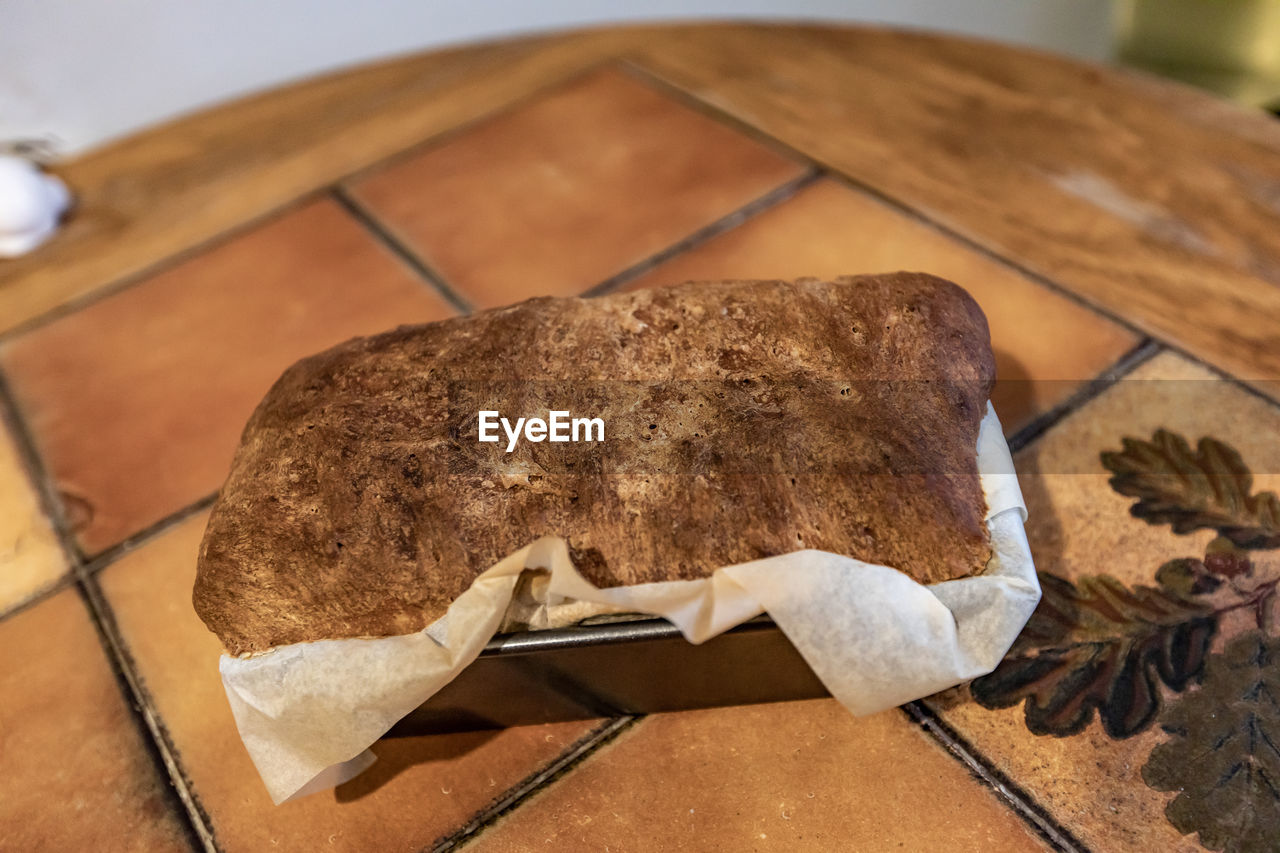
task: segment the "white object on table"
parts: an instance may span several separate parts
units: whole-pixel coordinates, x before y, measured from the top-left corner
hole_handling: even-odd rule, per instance
[[[10,155],[0,155],[0,258],[12,258],[29,252],[47,240],[57,229],[62,215],[70,205],[70,193],[60,179],[44,172],[34,163],[21,157]]]

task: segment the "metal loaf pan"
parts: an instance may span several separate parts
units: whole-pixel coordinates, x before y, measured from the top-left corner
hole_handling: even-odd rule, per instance
[[[477,730],[560,721],[822,697],[830,695],[784,634],[768,616],[763,614],[697,646],[687,642],[676,627],[663,619],[647,618],[641,620],[499,635],[490,640],[481,655],[440,691],[395,726],[388,736],[397,736]]]

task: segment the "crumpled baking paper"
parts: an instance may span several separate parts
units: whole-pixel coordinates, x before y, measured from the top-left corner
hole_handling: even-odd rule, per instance
[[[855,714],[868,714],[908,702],[992,671],[1035,609],[1041,594],[1023,527],[1026,510],[998,419],[989,405],[978,440],[978,463],[987,504],[993,557],[983,575],[923,586],[898,570],[827,552],[807,550],[722,568],[706,578],[598,590],[574,570],[564,538],[545,536],[488,568],[442,617],[420,633],[382,638],[326,640],[289,645],[248,657],[221,656],[220,672],[239,732],[273,800],[277,803],[338,785],[367,768],[375,759],[367,747],[474,661],[501,623],[523,570],[547,569],[550,601],[592,602],[613,609],[659,615],[674,623],[691,643],[699,643],[767,611],[833,696]]]

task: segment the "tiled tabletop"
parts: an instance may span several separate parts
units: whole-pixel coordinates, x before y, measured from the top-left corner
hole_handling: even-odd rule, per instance
[[[1034,220],[993,225],[990,209],[967,213],[952,197],[921,204],[917,189],[930,164],[886,164],[883,178],[841,167],[840,137],[778,132],[801,120],[764,107],[735,64],[752,46],[772,38],[780,71],[758,90],[798,91],[843,61],[853,70],[876,55],[832,49],[835,34],[787,29],[726,31],[723,52],[702,57],[723,88],[671,85],[697,78],[693,30],[671,30],[648,66],[632,52],[650,33],[594,36],[573,48],[590,61],[584,69],[564,60],[568,41],[497,46],[431,60],[431,107],[393,103],[398,116],[349,128],[345,144],[367,161],[337,174],[299,130],[297,160],[275,149],[243,167],[294,194],[267,212],[240,197],[190,213],[214,234],[134,213],[125,146],[110,178],[94,183],[67,234],[8,271],[0,261],[0,304],[26,307],[0,323],[0,850],[1266,850],[1280,849],[1280,622],[1270,604],[1280,573],[1280,409],[1266,393],[1276,376],[1269,352],[1250,361],[1280,260],[1273,243],[1280,207],[1206,196],[1202,201],[1239,223],[1223,245],[1219,227],[1179,217],[1213,163],[1189,177],[1142,160],[1142,134],[1161,110],[1191,138],[1222,107],[1140,77],[1126,142],[1142,176],[1105,190],[1059,174],[1066,195],[1008,214]],[[588,294],[713,278],[824,276],[914,268],[961,282],[989,317],[1000,378],[995,395],[1031,510],[1028,532],[1047,595],[1028,629],[996,673],[933,698],[855,720],[831,699],[382,741],[374,769],[335,790],[273,807],[241,746],[216,671],[219,644],[190,606],[194,561],[207,510],[246,419],[273,379],[297,357],[403,323],[424,322],[541,294]],[[1052,116],[1082,113],[1116,97],[1122,75],[1035,57],[1032,72],[983,57],[968,86],[967,109],[980,111],[1019,87],[1019,76],[1057,87]],[[1010,136],[958,136],[957,104],[938,100],[934,127],[901,146],[973,167],[959,178],[978,201],[1007,191],[1011,172],[1048,168],[1013,149],[998,169],[988,151]],[[1280,174],[1280,129],[1235,118],[1216,169]],[[1097,264],[1142,256],[1148,265],[1113,265],[1115,299],[1097,297],[1097,271],[1078,244],[1071,254],[1020,245],[1028,226],[1059,239],[1059,213],[1096,243]],[[1170,294],[1193,294],[1182,313],[1239,311],[1239,340],[1203,346],[1180,332]],[[210,155],[202,117],[161,131],[169,134],[172,173],[184,156]],[[288,96],[313,111],[339,109],[364,71]],[[1170,290],[1147,272],[1199,250],[1200,292]],[[96,236],[119,201],[112,227],[143,247],[105,249]],[[233,105],[227,115],[252,123],[280,100]],[[523,69],[526,92],[495,82],[505,60]],[[210,166],[209,180],[234,189],[240,170]],[[105,174],[104,161],[69,164],[68,176]],[[1213,308],[1222,291],[1258,301]],[[802,66],[800,40],[811,39],[812,68]],[[834,98],[813,121],[837,122]],[[1163,197],[1137,198],[1135,187],[1162,187]]]

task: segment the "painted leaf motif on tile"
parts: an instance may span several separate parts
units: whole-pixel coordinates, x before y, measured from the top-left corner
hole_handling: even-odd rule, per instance
[[[1114,474],[1109,483],[1119,494],[1139,498],[1130,513],[1152,524],[1169,523],[1177,534],[1204,528],[1215,529],[1238,546],[1252,548],[1280,548],[1280,499],[1272,492],[1251,493],[1253,477],[1237,450],[1211,437],[1201,437],[1194,452],[1184,438],[1163,428],[1155,432],[1150,442],[1132,438],[1122,438],[1123,450],[1101,453],[1102,464]]]
[[[1041,572],[1042,601],[1008,655],[994,672],[971,683],[972,696],[986,708],[1005,708],[1024,702],[1026,724],[1033,733],[1063,736],[1079,733],[1088,725],[1096,709],[1106,732],[1115,739],[1130,736],[1148,727],[1158,714],[1161,702],[1159,682],[1179,691],[1200,674],[1217,621],[1209,605],[1165,586],[1128,588],[1108,575],[1082,577],[1078,584]]]
[[[1204,559],[1180,558],[1167,561],[1157,569],[1155,576],[1159,585],[1183,597],[1195,597],[1197,601],[1211,606],[1217,614],[1250,605],[1270,594],[1268,590],[1276,586],[1275,561],[1259,558],[1258,566],[1264,570],[1259,574],[1255,572],[1255,561],[1250,552],[1237,546],[1225,537],[1218,537],[1208,544]]]
[[[1141,773],[1147,784],[1158,790],[1180,792],[1166,807],[1167,819],[1184,834],[1198,833],[1202,846],[1231,853],[1259,853],[1280,847],[1280,640],[1253,629],[1234,638],[1220,655],[1211,657],[1201,687],[1172,702],[1160,723],[1172,739],[1155,747]]]

